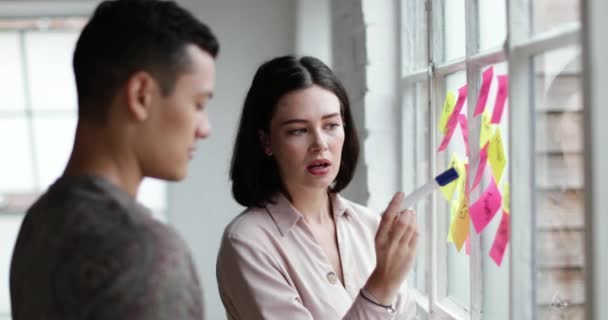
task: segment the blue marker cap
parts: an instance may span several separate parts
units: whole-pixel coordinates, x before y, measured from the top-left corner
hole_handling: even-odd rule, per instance
[[[459,177],[458,172],[453,168],[451,168],[435,177],[436,182],[441,186],[444,186],[455,180]]]

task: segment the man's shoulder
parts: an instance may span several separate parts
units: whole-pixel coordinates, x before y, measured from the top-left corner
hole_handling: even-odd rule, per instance
[[[181,313],[190,310],[200,315],[202,308],[200,288],[189,249],[184,241],[173,228],[158,221],[136,207],[126,206],[102,195],[93,196],[88,194],[67,197],[71,207],[49,203],[48,196],[52,196],[52,191],[43,196],[31,209],[23,224],[15,250],[11,279],[16,293],[22,291],[22,304],[27,304],[26,292],[35,287],[28,279],[51,279],[50,287],[35,289],[53,296],[53,313],[62,310],[81,310],[87,305],[99,305],[100,309],[95,311],[110,318],[122,319],[128,313],[135,319],[153,309],[160,313],[169,312],[186,316]],[[107,301],[118,302],[108,306]]]

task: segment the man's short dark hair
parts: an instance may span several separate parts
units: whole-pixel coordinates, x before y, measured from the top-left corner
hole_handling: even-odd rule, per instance
[[[342,119],[344,124],[345,136],[339,172],[330,189],[333,192],[339,192],[349,184],[354,174],[359,154],[359,144],[348,97],[344,88],[331,69],[319,60],[313,57],[303,57],[299,59],[292,56],[285,56],[276,58],[265,63],[257,70],[245,100],[233,153],[230,174],[232,182],[232,192],[237,202],[244,206],[249,207],[253,206],[262,207],[269,202],[276,193],[284,191],[275,159],[266,155],[263,144],[260,139],[259,131],[269,135],[271,120],[275,112],[279,99],[287,93],[317,85],[334,93],[339,98]]]
[[[171,94],[178,76],[186,71],[191,62],[187,50],[187,44],[194,44],[215,58],[219,50],[219,44],[217,39],[209,28],[190,13],[172,1],[146,0],[114,0],[101,2],[80,35],[74,52],[73,63],[79,102],[79,116],[102,122],[106,118],[108,106],[118,90],[133,73],[140,71],[149,72],[158,82],[164,96]]]

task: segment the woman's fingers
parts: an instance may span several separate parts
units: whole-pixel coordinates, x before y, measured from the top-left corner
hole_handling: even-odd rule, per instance
[[[398,245],[400,241],[400,239],[404,236],[407,231],[410,224],[411,216],[407,214],[407,210],[402,210],[399,214],[395,219],[391,229],[389,232],[389,238],[391,242]]]
[[[417,247],[419,236],[419,232],[415,232],[411,238],[408,244],[407,244],[410,249],[415,250]]]
[[[419,231],[417,230],[416,217],[414,211],[410,210],[404,210],[404,212],[400,215],[407,219],[403,219],[405,224],[404,229],[405,229],[402,235],[399,239],[400,245],[407,245],[415,234]]]
[[[381,238],[381,240],[385,240],[387,238],[390,231],[393,226],[394,222],[398,215],[399,209],[401,205],[403,198],[403,192],[397,192],[393,197],[390,202],[382,216],[379,227],[377,233],[377,237]]]

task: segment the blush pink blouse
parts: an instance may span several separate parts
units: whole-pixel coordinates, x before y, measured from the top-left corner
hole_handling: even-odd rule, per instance
[[[302,216],[282,194],[275,198],[275,204],[269,204],[264,208],[249,208],[235,218],[225,229],[217,261],[217,277],[220,293],[228,318],[232,320],[271,319],[303,320],[320,319],[415,319],[416,305],[404,284],[394,304],[390,307],[378,305],[370,295],[360,295],[361,290],[375,266],[375,254],[374,239],[380,216],[372,213],[366,208],[344,199],[337,195],[331,195],[337,234],[337,239],[343,271],[344,286],[339,280],[331,264]]]

